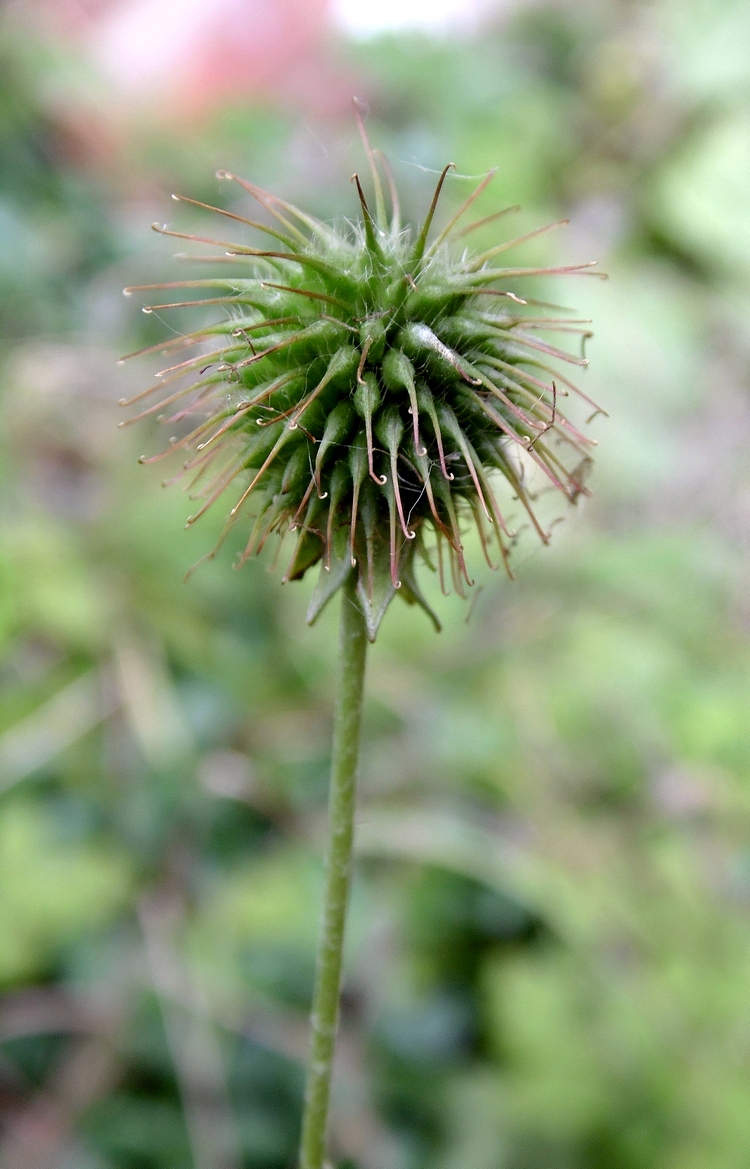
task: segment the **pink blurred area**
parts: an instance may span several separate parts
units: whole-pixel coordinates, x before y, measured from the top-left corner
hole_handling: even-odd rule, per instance
[[[329,0],[25,0],[24,15],[44,38],[55,38],[75,52],[116,106],[119,120],[135,116],[181,121],[198,119],[222,104],[245,100],[279,103],[330,117],[349,105],[352,85],[335,62]]]

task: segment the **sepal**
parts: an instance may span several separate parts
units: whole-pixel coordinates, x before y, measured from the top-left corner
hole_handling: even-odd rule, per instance
[[[392,581],[391,574],[390,554],[387,542],[383,540],[373,540],[371,548],[371,558],[369,565],[366,556],[358,559],[359,573],[357,584],[357,593],[365,618],[368,639],[374,643],[381,622],[390,603],[397,591]]]
[[[333,533],[329,560],[324,558],[321,564],[320,573],[311,597],[306,617],[307,623],[312,625],[316,620],[325,606],[338,589],[342,586],[353,571],[348,527],[341,527]]]

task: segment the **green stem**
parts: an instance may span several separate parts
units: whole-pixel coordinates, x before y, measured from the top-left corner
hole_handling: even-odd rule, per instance
[[[300,1169],[323,1169],[326,1152],[326,1135],[332,1070],[337,1026],[345,923],[351,879],[357,768],[367,641],[364,617],[355,593],[353,578],[342,591],[338,683],[334,725],[324,898],[319,938],[311,1021],[312,1033],[305,1097],[300,1156]]]

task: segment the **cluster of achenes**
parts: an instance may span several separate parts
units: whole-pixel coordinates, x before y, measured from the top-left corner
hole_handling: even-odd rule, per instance
[[[559,398],[576,387],[549,364],[550,358],[586,365],[536,336],[549,330],[588,334],[583,321],[522,314],[529,301],[496,285],[520,276],[588,272],[592,264],[552,268],[497,268],[495,257],[549,226],[471,256],[459,241],[503,212],[458,229],[459,221],[493,176],[488,175],[430,244],[427,238],[448,166],[442,173],[424,224],[416,236],[401,227],[397,194],[385,158],[375,157],[365,139],[376,194],[373,214],[354,175],[363,215],[361,223],[336,230],[250,183],[222,171],[217,177],[237,181],[271,215],[272,227],[201,203],[196,204],[271,235],[278,242],[273,251],[154,228],[164,233],[220,247],[225,255],[214,258],[241,273],[142,287],[212,289],[216,294],[200,300],[144,307],[145,312],[188,305],[222,305],[227,318],[141,352],[199,350],[156,375],[159,382],[132,402],[172,385],[159,402],[136,417],[179,404],[166,421],[189,432],[172,439],[170,449],[191,452],[180,474],[194,472],[191,488],[202,501],[190,524],[233,486],[237,490],[224,535],[248,504],[255,519],[241,561],[263,549],[271,534],[297,533],[285,580],[299,579],[318,561],[322,567],[308,616],[310,621],[353,571],[371,639],[395,591],[430,612],[414,577],[416,553],[460,592],[468,577],[460,534],[468,518],[476,525],[487,560],[507,563],[514,535],[505,522],[494,488],[502,476],[545,543],[549,538],[535,516],[523,473],[534,463],[558,491],[574,502],[583,491],[591,443],[559,410]],[[378,161],[390,187],[391,216],[387,217]]]

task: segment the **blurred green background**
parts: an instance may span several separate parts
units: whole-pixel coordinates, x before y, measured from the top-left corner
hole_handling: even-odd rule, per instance
[[[123,285],[181,278],[170,247],[147,231],[153,219],[208,226],[168,202],[171,190],[217,202],[216,167],[230,167],[328,218],[356,213],[348,175],[363,163],[349,104],[354,91],[368,103],[370,136],[390,154],[411,216],[423,209],[437,168],[452,159],[463,176],[500,168],[479,209],[522,203],[521,230],[566,214],[572,227],[534,256],[601,262],[612,278],[534,287],[596,320],[584,386],[610,413],[591,424],[600,444],[592,500],[564,519],[549,550],[524,545],[514,583],[480,569],[472,604],[436,596],[446,629],[436,636],[424,615],[394,601],[371,656],[354,890],[332,1129],[335,1164],[355,1169],[745,1169],[750,1162],[750,129],[750,6],[746,0],[562,1],[491,6],[461,26],[348,38],[323,4],[214,2],[205,36],[190,4],[28,2],[0,13],[0,250],[2,529],[0,536],[0,1169],[285,1169],[294,1165],[318,913],[336,629],[333,608],[309,631],[303,619],[312,582],[282,587],[263,562],[232,571],[233,547],[182,581],[219,531],[219,514],[184,532],[190,503],[178,488],[162,492],[163,464],[136,465],[165,442],[159,429],[118,430],[117,400],[144,386],[155,365],[114,359],[168,335],[168,326],[120,295]],[[471,189],[458,177],[447,184],[444,218]]]

